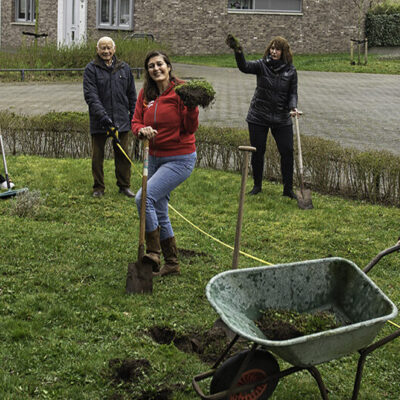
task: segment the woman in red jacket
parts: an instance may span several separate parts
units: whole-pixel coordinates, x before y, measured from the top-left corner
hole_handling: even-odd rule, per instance
[[[194,168],[196,160],[195,133],[198,127],[198,108],[189,109],[175,92],[174,87],[181,82],[173,76],[171,62],[165,53],[158,51],[152,51],[145,58],[145,79],[143,88],[139,94],[132,123],[132,131],[140,139],[149,138],[149,169],[146,204],[146,252],[145,259],[152,264],[154,272],[160,275],[164,275],[180,272],[177,255],[177,248],[174,234],[168,214],[168,204],[170,196],[170,192],[189,177]],[[140,189],[135,198],[139,214],[142,194]],[[160,270],[160,254],[162,250],[165,263]]]

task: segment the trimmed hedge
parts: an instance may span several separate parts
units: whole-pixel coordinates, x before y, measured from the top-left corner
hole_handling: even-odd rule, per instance
[[[302,146],[306,184],[315,191],[328,194],[340,195],[376,203],[400,206],[400,157],[385,151],[366,152],[342,147],[334,141],[308,136],[302,136]],[[15,154],[24,154],[60,158],[70,157],[75,158],[91,158],[91,143],[89,131],[89,121],[87,113],[78,113],[74,112],[60,113],[52,112],[44,115],[31,117],[0,111],[0,128],[3,135],[6,151]],[[249,145],[248,132],[244,129],[201,126],[196,134],[198,159],[197,164],[202,167],[241,172],[243,157],[237,146]],[[274,141],[269,134],[264,173],[266,180],[281,181],[280,160]],[[128,151],[133,156],[137,144],[136,139],[133,135]],[[106,157],[112,158],[112,150],[110,140],[106,147]],[[295,184],[299,185],[298,178],[295,173]]]
[[[400,46],[400,10],[398,14],[383,14],[379,15],[368,13],[366,17],[365,28],[369,46]]]

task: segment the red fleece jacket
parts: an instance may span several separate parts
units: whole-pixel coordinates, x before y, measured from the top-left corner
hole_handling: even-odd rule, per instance
[[[180,97],[175,93],[174,88],[175,84],[171,83],[170,87],[154,100],[148,103],[143,97],[145,95],[142,88],[139,94],[131,126],[133,134],[137,135],[140,129],[149,125],[158,132],[156,136],[150,140],[149,147],[150,155],[162,157],[190,154],[196,150],[194,134],[198,127],[198,119],[199,111],[197,107],[194,109],[188,109],[183,103]]]

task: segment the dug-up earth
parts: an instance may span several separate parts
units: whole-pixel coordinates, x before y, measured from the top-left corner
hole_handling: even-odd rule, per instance
[[[202,334],[191,332],[186,335],[177,334],[175,330],[164,326],[154,326],[144,333],[150,337],[158,344],[172,344],[181,351],[187,353],[195,354],[204,362],[211,365],[217,361],[223,350],[230,343],[233,333],[218,319],[213,327],[208,331]],[[120,388],[126,384],[126,390],[129,391],[129,384],[138,383],[147,373],[151,373],[152,368],[150,362],[146,359],[111,359],[108,364],[109,368],[108,374],[114,384]],[[177,391],[185,389],[178,384],[167,384],[163,383],[150,392],[141,393],[139,397],[132,398],[136,400],[170,400]],[[122,399],[122,395],[116,392],[107,400],[118,400]]]

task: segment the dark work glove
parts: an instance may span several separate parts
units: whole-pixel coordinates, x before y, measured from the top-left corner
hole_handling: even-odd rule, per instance
[[[108,115],[105,115],[101,118],[100,123],[104,128],[108,130],[115,127],[113,123],[113,122]]]
[[[226,40],[226,44],[232,49],[236,52],[242,52],[242,46],[241,46],[239,41],[233,35],[229,34],[228,33]]]

